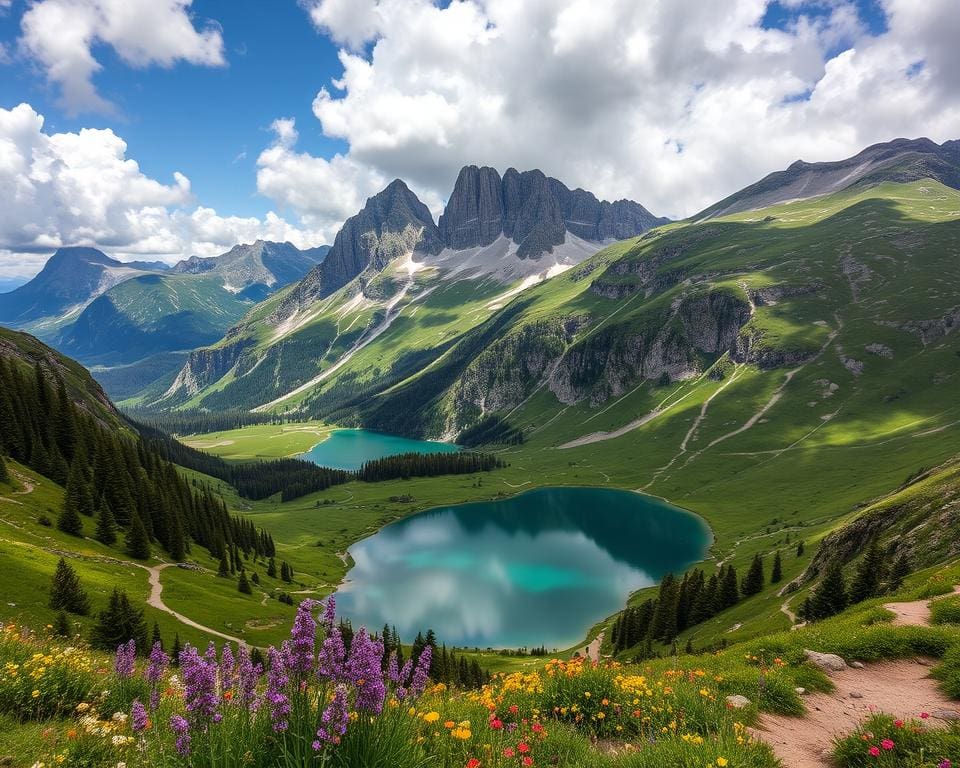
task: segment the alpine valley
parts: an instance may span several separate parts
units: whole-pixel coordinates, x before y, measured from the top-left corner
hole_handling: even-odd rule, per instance
[[[53,633],[79,636],[93,668],[118,645],[233,643],[271,669],[247,691],[266,691],[262,708],[235,709],[245,685],[230,656],[180,654],[185,694],[163,693],[156,718],[107,756],[131,765],[173,765],[185,729],[206,749],[221,731],[246,740],[242,764],[485,767],[539,764],[571,766],[949,766],[959,757],[960,625],[960,297],[960,142],[916,138],[877,143],[849,159],[795,163],[679,222],[655,216],[637,201],[605,201],[535,170],[462,167],[438,219],[402,179],[393,180],[343,223],[331,245],[309,249],[262,241],[172,265],[120,261],[89,247],[60,247],[33,280],[0,298],[0,472],[0,615],[10,626],[0,638],[0,663],[28,665],[34,651],[61,663]],[[90,698],[14,682],[8,667],[0,688],[0,753],[41,755],[33,729],[69,716]],[[151,695],[149,684],[127,674],[121,649],[115,684],[97,706],[125,711]],[[343,740],[323,741],[326,714],[343,705],[365,712],[369,675],[386,686],[375,715],[344,716]],[[204,663],[219,671],[211,713],[201,724],[190,692]],[[352,650],[342,673],[327,668],[345,637]],[[336,592],[343,623],[314,614]]]

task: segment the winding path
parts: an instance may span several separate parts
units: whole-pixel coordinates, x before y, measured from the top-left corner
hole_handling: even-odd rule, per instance
[[[920,658],[910,658],[868,664],[858,668],[848,667],[839,671],[828,673],[835,687],[830,693],[815,693],[803,696],[807,714],[799,717],[761,713],[755,735],[768,743],[786,768],[828,768],[833,765],[830,755],[834,739],[851,733],[864,719],[877,712],[905,719],[916,718],[925,711],[936,721],[950,722],[960,716],[958,704],[945,696],[928,673],[935,660]],[[893,626],[928,625],[930,617],[930,599],[910,602],[888,603],[883,606],[895,614]],[[951,594],[960,593],[959,587]]]

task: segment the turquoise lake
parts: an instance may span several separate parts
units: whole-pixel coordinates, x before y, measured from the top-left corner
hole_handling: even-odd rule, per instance
[[[678,573],[705,556],[712,534],[702,519],[654,498],[626,491],[576,487],[536,489],[507,499],[438,508],[396,522],[349,548],[354,564],[337,593],[338,614],[350,618],[354,627],[365,626],[378,631],[385,623],[394,625],[407,643],[419,632],[432,628],[442,642],[463,647],[533,647],[545,644],[548,650],[568,648],[582,639],[590,625],[622,608],[631,591],[657,583],[666,572]]]
[[[419,453],[424,454],[457,452],[460,448],[453,444],[441,442],[415,440],[362,429],[337,429],[325,440],[299,457],[319,465],[336,469],[357,470],[367,461],[407,453]]]

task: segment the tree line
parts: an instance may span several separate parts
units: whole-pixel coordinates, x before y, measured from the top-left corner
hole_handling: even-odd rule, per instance
[[[470,474],[483,471],[488,472],[506,465],[491,453],[459,452],[426,454],[411,452],[367,461],[356,474],[357,479],[368,482],[373,482],[392,479],[407,479],[411,477],[429,477],[448,474]]]
[[[206,548],[217,558],[230,545],[252,555],[273,556],[273,539],[246,519],[230,515],[224,502],[209,489],[183,479],[174,466],[133,433],[122,432],[73,401],[58,368],[37,361],[32,370],[0,356],[0,451],[66,488],[57,527],[70,535],[83,535],[84,518],[96,519],[96,538],[111,546],[122,534],[127,552],[135,558],[148,559],[153,545],[163,548],[173,560],[183,560],[194,543]]]
[[[130,419],[138,423],[169,434],[190,435],[227,431],[253,425],[269,424],[278,425],[306,421],[305,416],[293,416],[278,414],[254,412],[242,409],[230,409],[213,412],[191,409],[179,411],[149,411],[134,409],[124,409],[123,413]]]
[[[657,597],[648,599],[639,605],[622,611],[614,622],[611,633],[611,641],[615,652],[621,652],[643,643],[646,656],[652,655],[653,645],[657,643],[671,644],[684,630],[708,620],[720,612],[737,604],[740,600],[759,593],[763,588],[766,578],[763,560],[758,553],[753,559],[746,574],[740,580],[733,564],[724,564],[708,578],[702,569],[696,568],[685,573],[681,580],[668,572],[661,581]],[[782,580],[782,555],[776,551],[770,577],[771,584]]]

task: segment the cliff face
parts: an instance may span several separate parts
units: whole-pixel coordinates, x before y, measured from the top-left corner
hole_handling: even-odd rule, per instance
[[[191,352],[186,362],[164,397],[176,397],[187,399],[218,380],[228,373],[241,358],[244,352],[253,342],[247,339],[240,339],[219,347],[197,349]]]
[[[571,190],[559,181],[536,170],[520,172],[510,167],[501,178],[495,168],[468,166],[462,169],[439,224],[440,233],[446,248],[461,249],[490,245],[501,233],[517,243],[519,257],[536,259],[564,242],[567,232],[586,240],[596,242],[634,237],[669,220],[655,217],[635,202],[624,200],[614,202],[600,201],[592,194],[581,189]]]

